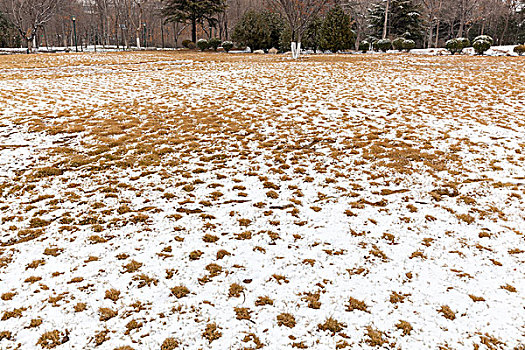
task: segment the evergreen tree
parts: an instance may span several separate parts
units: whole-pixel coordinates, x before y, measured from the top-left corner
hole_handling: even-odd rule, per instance
[[[197,23],[203,22],[204,20],[208,21],[210,25],[214,25],[217,22],[216,15],[223,12],[226,8],[226,0],[165,0],[164,8],[162,10],[163,15],[171,22],[180,23],[190,22],[192,26],[192,40],[195,44],[197,40]]]
[[[16,45],[20,45],[20,38],[18,34],[15,30],[13,26],[8,20],[6,16],[0,12],[0,47],[8,47]]]
[[[341,7],[337,6],[330,10],[322,24],[321,31],[321,48],[324,50],[329,50],[335,53],[342,50],[346,50],[352,48],[355,43],[355,34],[351,28],[351,21],[349,16],[343,11]]]
[[[402,36],[407,39],[420,40],[423,36],[423,21],[420,8],[413,0],[391,0],[390,5],[388,19],[387,36],[392,37],[397,37]],[[373,35],[377,37],[382,37],[385,15],[385,2],[382,2],[371,7],[369,11],[369,17],[370,27]]]
[[[260,11],[250,10],[252,11],[247,11],[235,27],[232,37],[233,40],[243,45],[249,46],[253,50],[276,48],[279,47],[279,41],[284,25],[283,21],[277,14],[267,11]]]

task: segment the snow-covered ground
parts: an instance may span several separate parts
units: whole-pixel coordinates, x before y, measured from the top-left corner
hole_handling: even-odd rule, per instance
[[[397,55],[313,56],[295,62],[284,57],[149,52],[81,55],[0,56],[0,349],[176,349],[328,349],[521,349],[525,341],[525,102],[525,58]]]

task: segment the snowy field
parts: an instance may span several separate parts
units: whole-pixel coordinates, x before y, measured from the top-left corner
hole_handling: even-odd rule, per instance
[[[283,56],[262,56],[147,52],[80,55],[1,56],[0,65],[0,349],[319,349],[525,349],[525,58],[512,57],[392,55],[314,56],[295,61]]]

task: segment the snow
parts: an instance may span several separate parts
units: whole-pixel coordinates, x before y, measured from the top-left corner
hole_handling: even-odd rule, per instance
[[[295,61],[279,56],[222,55],[167,52],[84,54],[80,55],[0,56],[0,213],[0,330],[12,333],[0,339],[0,349],[38,349],[41,335],[54,329],[69,335],[57,349],[111,349],[127,345],[134,349],[159,349],[166,338],[176,338],[184,349],[234,349],[258,346],[252,339],[259,339],[265,349],[289,349],[301,343],[311,349],[349,348],[454,349],[490,348],[512,349],[525,342],[523,323],[524,291],[525,176],[524,167],[525,63],[521,58],[411,55],[343,55],[311,56]],[[330,317],[344,324],[344,330],[332,333],[318,328]],[[216,323],[222,336],[210,342],[202,334],[209,323]],[[276,317],[283,312],[295,316],[296,327],[279,326]],[[306,293],[319,293],[320,308],[310,308],[303,298]],[[366,310],[346,311],[350,297],[366,302]],[[106,321],[100,320],[100,307],[118,311],[118,315]],[[249,308],[252,320],[236,319],[236,307]],[[191,292],[178,300],[170,289],[183,285]],[[239,297],[228,296],[233,282],[245,287]],[[407,336],[396,326],[402,319],[414,328]],[[376,346],[369,330],[381,331],[384,344]],[[108,329],[107,340],[97,347],[95,333]],[[270,296],[274,305],[255,306],[260,296]],[[116,302],[105,297],[109,289],[121,291]],[[439,310],[448,305],[456,318],[448,319]],[[209,271],[212,263],[223,268],[216,276]],[[134,260],[142,264],[135,270],[124,267]],[[40,318],[43,324],[29,328],[30,320]],[[133,319],[143,326],[126,330]],[[218,237],[216,242],[202,240],[206,234]],[[74,311],[77,303],[86,303],[86,310]],[[190,260],[193,251],[203,252],[199,259]],[[218,259],[220,249],[232,254]],[[406,298],[397,303],[394,292]],[[20,318],[8,313],[20,309]],[[36,237],[27,240],[28,228]],[[44,173],[50,167],[62,172]]]

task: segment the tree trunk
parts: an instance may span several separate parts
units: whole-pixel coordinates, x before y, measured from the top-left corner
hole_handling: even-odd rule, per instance
[[[383,29],[382,39],[386,39],[387,35],[388,21],[388,17],[390,4],[390,0],[387,0],[385,11],[385,17]]]
[[[192,40],[195,44],[197,41],[197,22],[195,17],[193,17],[192,20]]]
[[[435,47],[437,48],[439,44],[439,40],[440,26],[440,20],[438,19],[436,26],[436,30]]]
[[[466,18],[465,9],[465,1],[463,0],[461,2],[461,7],[460,22],[460,26],[458,32],[457,37],[463,37],[463,35],[465,24],[465,16]]]
[[[433,24],[431,23],[429,27],[429,32],[428,43],[427,47],[430,48],[432,47],[433,37]]]
[[[34,37],[26,37],[27,45],[27,53],[29,54],[33,52],[33,41]]]

